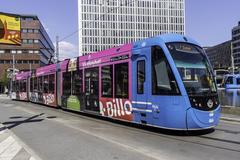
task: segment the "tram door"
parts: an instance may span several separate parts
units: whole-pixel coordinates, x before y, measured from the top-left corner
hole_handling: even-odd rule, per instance
[[[137,71],[136,78],[136,83],[135,81],[136,87],[136,96],[135,98],[136,102],[135,102],[138,106],[138,108],[146,109],[148,104],[147,100],[148,96],[147,93],[148,83],[146,81],[146,68],[147,70],[146,62],[146,58],[142,57],[140,58],[138,58],[136,62],[136,73]]]
[[[141,110],[141,109],[146,110],[149,106],[150,108],[148,100],[149,90],[149,73],[151,72],[150,68],[147,64],[151,63],[149,62],[149,58],[145,55],[149,55],[149,53],[151,49],[147,47],[148,48],[142,48],[133,52],[133,55],[135,55],[133,58],[133,71],[132,75],[133,79],[132,85],[133,83],[133,102],[132,102],[134,106],[132,107],[135,107]]]
[[[99,108],[99,68],[97,67],[93,68],[87,69],[85,71],[85,89],[86,107],[85,109],[89,111],[99,112],[100,111]]]

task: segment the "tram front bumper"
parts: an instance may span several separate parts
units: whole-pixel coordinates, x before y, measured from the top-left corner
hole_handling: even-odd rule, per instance
[[[215,127],[219,122],[220,117],[220,113],[221,109],[220,108],[220,104],[215,110],[211,111],[203,111],[193,108],[189,108],[187,111],[186,119],[187,119],[186,123],[188,131],[189,130],[193,130],[206,129]]]

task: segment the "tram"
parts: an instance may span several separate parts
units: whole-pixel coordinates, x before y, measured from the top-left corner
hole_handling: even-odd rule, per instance
[[[28,82],[30,87],[29,92],[29,100],[35,102],[70,110],[92,114],[135,123],[169,129],[180,130],[198,130],[212,128],[218,124],[220,115],[220,106],[213,71],[204,51],[197,42],[190,38],[182,35],[174,34],[165,34],[128,44],[91,54],[71,59],[67,59],[59,63],[37,69],[35,74],[32,73]]]
[[[12,84],[12,99],[24,101],[29,101],[29,93],[28,89],[29,79],[31,72],[27,71],[28,72],[24,72],[18,73],[15,77],[15,79]]]

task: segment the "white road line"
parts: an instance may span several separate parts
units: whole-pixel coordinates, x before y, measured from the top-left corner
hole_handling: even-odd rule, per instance
[[[0,156],[0,160],[12,160],[22,148],[17,142],[15,142],[5,150]]]
[[[31,158],[28,160],[37,160],[33,157],[29,157]]]
[[[0,156],[1,154],[1,153],[5,151],[11,144],[13,144],[15,140],[14,139],[12,136],[9,136],[9,137],[0,143]]]
[[[0,131],[0,135],[4,134],[6,130],[5,128],[4,130]]]

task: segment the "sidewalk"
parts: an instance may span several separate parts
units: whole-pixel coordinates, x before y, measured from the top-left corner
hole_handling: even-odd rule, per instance
[[[18,139],[14,134],[1,124],[0,125],[0,160],[37,160],[37,158],[32,156],[33,154],[29,153],[32,151],[27,151],[26,149],[27,147],[19,140]]]

